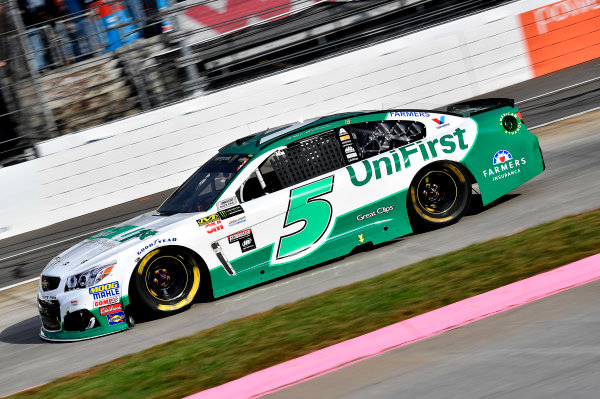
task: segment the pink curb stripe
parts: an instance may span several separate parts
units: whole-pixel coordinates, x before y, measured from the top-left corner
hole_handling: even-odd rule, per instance
[[[576,262],[476,296],[380,329],[254,373],[222,385],[189,396],[185,399],[222,398],[256,398],[288,387],[414,342],[425,339],[473,322],[598,279],[600,278],[600,253]]]

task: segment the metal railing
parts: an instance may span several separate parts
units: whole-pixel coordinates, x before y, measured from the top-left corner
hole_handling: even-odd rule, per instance
[[[5,65],[0,67],[0,124],[0,164],[5,166],[36,157],[32,146],[35,142],[79,130],[178,101],[190,96],[216,90],[387,39],[486,8],[496,6],[509,0],[486,1],[391,0],[342,2],[290,0],[296,11],[280,5],[212,25],[184,30],[178,17],[194,6],[211,4],[210,0],[190,0],[172,5],[151,16],[106,26],[98,16],[98,6],[53,20],[49,23],[25,28],[21,22],[16,0],[4,0],[5,17],[13,22],[12,28],[0,33],[0,40],[11,49],[3,53]],[[267,15],[272,17],[226,34],[219,34],[213,29]],[[166,33],[127,44],[128,39],[153,26],[162,26]],[[192,41],[196,34],[212,30],[213,38]],[[114,37],[123,41],[115,51],[107,51],[115,44]],[[121,0],[107,0],[104,5],[121,4]],[[165,20],[173,27],[165,29]]]

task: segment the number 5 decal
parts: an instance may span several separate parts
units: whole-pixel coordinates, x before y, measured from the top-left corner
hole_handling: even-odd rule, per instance
[[[303,228],[292,234],[280,238],[279,248],[277,255],[278,259],[296,254],[307,249],[319,240],[323,235],[327,229],[331,220],[332,212],[332,208],[330,203],[324,199],[316,198],[332,191],[333,185],[333,176],[317,181],[290,191],[290,199],[285,221],[284,228],[299,222],[304,222]]]

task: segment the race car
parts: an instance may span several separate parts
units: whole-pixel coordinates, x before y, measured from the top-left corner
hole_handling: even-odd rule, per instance
[[[60,341],[79,340],[117,332],[133,327],[133,307],[152,314],[169,314],[188,308],[198,295],[217,298],[350,253],[357,246],[377,244],[411,233],[418,226],[439,228],[456,222],[467,212],[475,183],[485,206],[542,172],[545,167],[537,137],[527,130],[512,99],[483,99],[448,106],[445,112],[425,110],[396,110],[337,114],[282,126],[236,140],[223,148],[173,192],[158,209],[97,233],[52,259],[41,274],[38,301],[42,325],[40,335],[43,339]]]

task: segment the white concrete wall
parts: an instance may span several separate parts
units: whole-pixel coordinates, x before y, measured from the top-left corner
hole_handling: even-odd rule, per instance
[[[78,133],[58,138],[38,145],[42,157],[24,164],[0,169],[0,239],[42,227],[176,186],[225,144],[253,132],[292,121],[344,111],[389,108],[431,108],[458,101],[530,79],[532,74],[517,15],[550,2],[547,1],[520,1],[492,10],[300,68]]]

